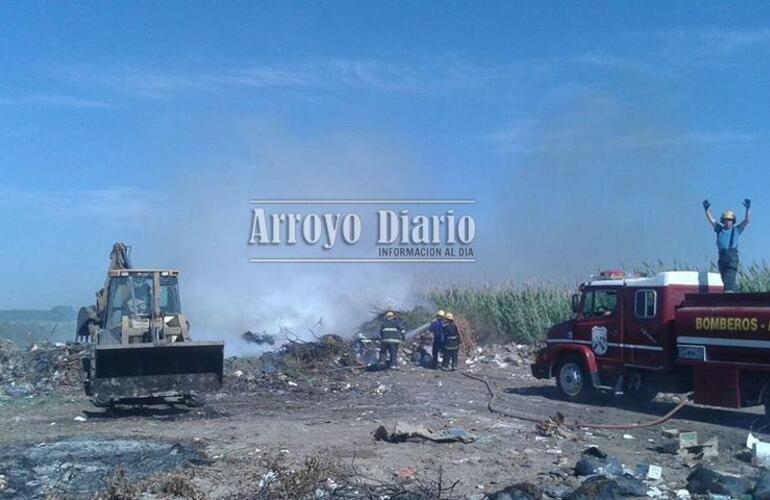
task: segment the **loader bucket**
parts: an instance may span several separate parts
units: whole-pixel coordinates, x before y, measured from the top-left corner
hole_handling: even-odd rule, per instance
[[[223,379],[224,342],[181,342],[164,344],[94,345],[92,372],[90,379],[90,391],[95,401],[111,402],[169,397],[183,397],[189,395],[215,391],[221,388]]]

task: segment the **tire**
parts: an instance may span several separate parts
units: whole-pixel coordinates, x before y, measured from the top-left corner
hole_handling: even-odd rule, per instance
[[[182,399],[182,403],[188,407],[193,408],[202,407],[205,403],[205,398],[199,395],[191,394],[192,395],[187,395]]]
[[[558,363],[556,370],[556,385],[563,399],[572,402],[588,402],[594,395],[594,390],[591,378],[582,361],[573,356],[565,358]]]

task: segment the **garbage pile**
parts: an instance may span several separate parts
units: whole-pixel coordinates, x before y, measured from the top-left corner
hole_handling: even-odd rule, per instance
[[[258,356],[246,357],[231,357],[226,360],[225,369],[229,387],[236,390],[247,390],[256,386],[264,387],[285,385],[287,381],[293,381],[335,373],[343,374],[355,369],[374,369],[378,366],[380,353],[379,331],[372,328],[380,323],[374,320],[363,325],[361,331],[351,339],[345,339],[338,335],[329,334],[317,337],[312,341],[301,340],[296,336],[288,336],[283,344]],[[536,352],[536,346],[514,344],[478,346],[474,334],[466,320],[458,316],[455,321],[458,325],[461,333],[460,366],[471,371],[486,368],[506,369],[528,365]],[[406,340],[401,344],[399,357],[401,364],[428,367],[432,365],[432,335],[427,331],[426,322],[408,332]],[[258,334],[250,331],[243,334],[244,339],[265,346],[276,339],[264,332]]]
[[[472,370],[483,366],[490,366],[503,369],[521,366],[528,366],[534,357],[537,347],[529,345],[510,343],[512,344],[498,345],[497,344],[475,348],[465,361],[465,367]]]
[[[328,373],[363,367],[366,363],[360,362],[356,349],[358,343],[345,340],[336,335],[324,335],[316,341],[308,342],[297,340],[289,341],[276,350],[266,352],[258,357],[232,357],[227,359],[225,365],[228,386],[237,390],[247,390],[257,386],[262,387],[297,386],[296,381]]]
[[[76,344],[52,343],[45,343],[35,344],[25,350],[6,340],[0,340],[0,395],[7,397],[25,397],[37,394],[49,392],[55,388],[80,386],[81,381],[81,358],[84,346]]]

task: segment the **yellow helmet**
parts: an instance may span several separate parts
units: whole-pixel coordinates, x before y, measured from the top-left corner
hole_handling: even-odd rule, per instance
[[[726,210],[722,213],[721,218],[721,220],[731,220],[735,221],[736,219],[735,213],[731,210]]]
[[[445,319],[449,321],[454,321],[454,317],[453,313],[449,312],[448,311],[445,315]]]
[[[394,312],[389,310],[390,311],[387,311],[384,317],[386,318],[384,319],[392,319],[395,317],[395,313]]]
[[[438,310],[436,314],[436,316],[440,318],[444,318],[446,316],[446,312],[443,310]]]

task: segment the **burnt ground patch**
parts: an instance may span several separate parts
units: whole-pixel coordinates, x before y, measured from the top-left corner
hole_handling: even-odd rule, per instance
[[[66,495],[78,498],[88,497],[105,488],[107,480],[114,471],[121,469],[129,480],[139,480],[156,473],[173,469],[189,463],[200,463],[204,458],[194,447],[178,443],[153,440],[74,438],[28,446],[16,445],[0,448],[0,473],[6,478],[7,486],[0,494],[0,498],[38,498],[47,495]]]

